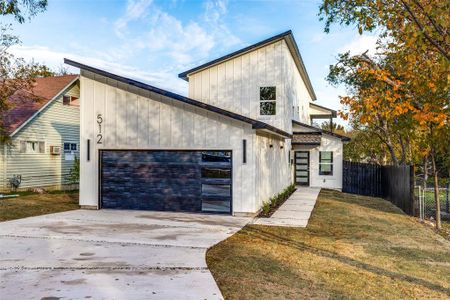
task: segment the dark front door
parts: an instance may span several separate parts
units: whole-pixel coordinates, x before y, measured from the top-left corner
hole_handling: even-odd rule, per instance
[[[309,151],[296,151],[295,154],[295,181],[297,185],[304,185],[309,186],[310,182],[309,175]]]
[[[211,212],[231,213],[231,151],[168,151],[150,150],[140,151],[128,150],[112,151],[102,150],[100,154],[101,180],[100,193],[100,202],[101,208],[168,211]]]

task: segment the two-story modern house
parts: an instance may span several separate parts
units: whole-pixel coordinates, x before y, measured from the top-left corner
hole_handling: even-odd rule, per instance
[[[87,208],[111,208],[225,213],[237,215],[251,215],[257,213],[265,201],[293,183],[341,189],[342,157],[342,141],[344,137],[312,127],[311,118],[335,118],[335,111],[311,103],[316,97],[292,33],[288,31],[180,74],[181,78],[189,82],[189,96],[185,97],[156,87],[66,59],[66,63],[81,69],[81,110],[80,133],[81,152],[80,205]]]
[[[36,187],[51,189],[60,189],[72,186],[68,176],[79,150],[79,84],[78,75],[65,75],[36,79],[31,90],[18,90],[9,100],[10,108],[1,116],[8,138],[5,143],[0,143],[0,191],[8,191],[13,188],[25,190]]]

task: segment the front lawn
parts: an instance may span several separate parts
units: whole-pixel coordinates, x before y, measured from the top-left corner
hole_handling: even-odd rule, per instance
[[[382,199],[353,195],[327,190],[322,190],[307,228],[270,227],[250,224],[233,236],[210,249],[207,254],[207,263],[223,294],[226,299],[324,299],[331,298],[348,299],[403,299],[407,298],[448,299],[450,295],[450,242],[410,217],[388,202]]]
[[[79,208],[78,203],[78,192],[62,192],[58,191],[44,194],[24,193],[17,193],[22,195],[16,198],[8,198],[0,199],[0,221],[5,221],[40,215],[53,213],[77,209]]]

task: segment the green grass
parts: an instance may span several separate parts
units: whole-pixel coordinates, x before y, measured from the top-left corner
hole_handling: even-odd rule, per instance
[[[437,234],[431,229],[419,223],[385,200],[346,194],[334,191],[322,190],[307,228],[270,227],[257,225],[249,225],[231,237],[210,249],[207,254],[207,263],[222,292],[226,299],[408,299],[419,298],[448,299],[450,295],[450,242]]]
[[[20,197],[0,199],[0,221],[5,221],[40,215],[53,213],[77,209],[79,208],[78,203],[78,193],[75,191],[65,192],[59,191],[55,191],[44,194],[40,194],[25,192],[19,192]]]

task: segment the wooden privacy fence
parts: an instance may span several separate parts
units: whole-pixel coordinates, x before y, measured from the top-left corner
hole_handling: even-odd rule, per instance
[[[343,168],[343,192],[368,196],[377,197],[381,197],[391,202],[409,215],[414,215],[414,175],[413,166],[383,166],[372,164],[344,161]]]

